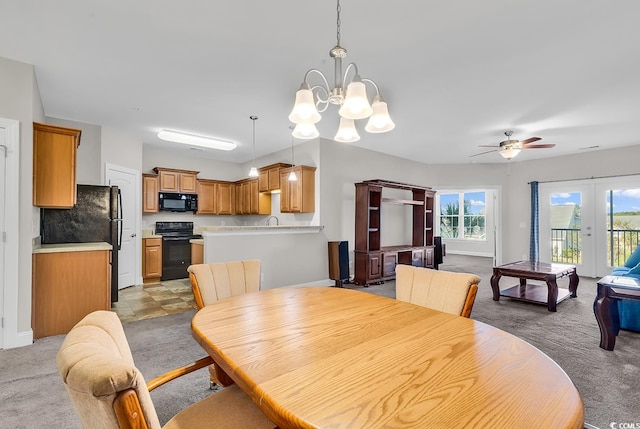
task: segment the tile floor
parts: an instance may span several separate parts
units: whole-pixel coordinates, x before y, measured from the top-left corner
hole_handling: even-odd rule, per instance
[[[138,285],[125,288],[119,291],[119,301],[112,304],[112,311],[117,313],[122,322],[126,322],[145,319],[191,310],[196,308],[190,284],[188,279],[180,279],[161,282],[156,284]]]

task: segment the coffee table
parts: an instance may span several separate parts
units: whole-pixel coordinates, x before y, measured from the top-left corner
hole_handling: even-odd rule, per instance
[[[594,303],[594,313],[600,329],[601,336],[600,343],[600,347],[606,350],[613,350],[615,345],[615,341],[620,329],[620,324],[617,301],[621,299],[635,300],[640,301],[640,280],[632,277],[610,276],[604,276],[597,284],[597,293]]]
[[[579,279],[574,265],[528,261],[520,261],[498,266],[493,268],[493,274],[491,278],[491,285],[493,292],[493,301],[499,301],[501,295],[519,300],[536,303],[547,304],[548,311],[556,312],[556,304],[569,297],[573,298],[577,297],[577,290]],[[499,281],[502,276],[519,278],[519,284],[510,288],[501,291],[499,287]],[[568,290],[557,286],[557,279],[569,276],[569,285]],[[529,284],[525,281],[529,280],[543,280],[547,285]]]

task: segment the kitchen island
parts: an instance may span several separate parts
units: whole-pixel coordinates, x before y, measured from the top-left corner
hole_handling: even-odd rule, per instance
[[[236,260],[261,259],[261,288],[266,289],[297,284],[322,285],[331,285],[335,282],[328,279],[328,265],[327,238],[323,232],[324,226],[283,225],[285,226],[212,226],[202,227],[199,232],[203,235],[204,245],[204,263],[232,261]]]

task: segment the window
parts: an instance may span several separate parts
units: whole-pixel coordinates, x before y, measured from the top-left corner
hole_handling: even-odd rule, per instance
[[[440,208],[440,233],[443,238],[452,238],[468,240],[486,240],[486,193],[483,191],[475,191],[473,192],[447,193],[439,194]],[[461,212],[460,207],[463,208]]]

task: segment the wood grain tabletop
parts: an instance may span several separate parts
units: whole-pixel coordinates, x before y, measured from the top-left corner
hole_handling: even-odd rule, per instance
[[[218,364],[280,428],[555,428],[583,428],[584,410],[581,397],[570,379],[556,363],[533,346],[508,333],[480,322],[356,290],[328,287],[289,287],[266,290],[225,299],[201,309],[192,320],[192,335]]]

